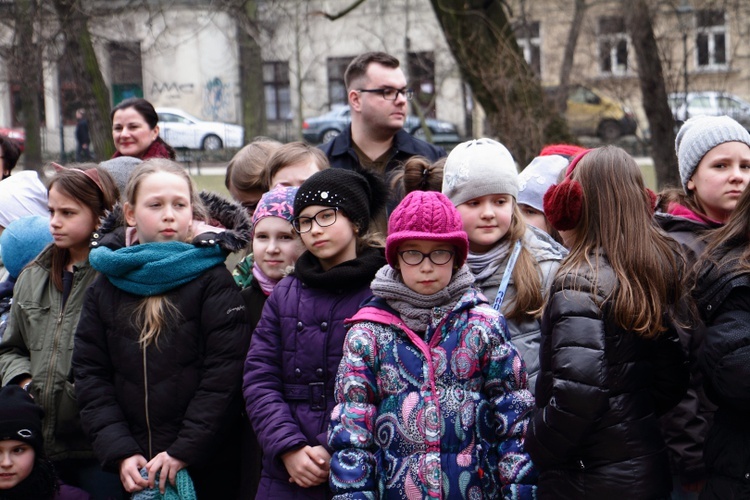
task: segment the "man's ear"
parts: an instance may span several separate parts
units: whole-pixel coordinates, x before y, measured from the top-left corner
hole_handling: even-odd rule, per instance
[[[358,112],[361,110],[361,99],[362,93],[354,89],[350,89],[348,93],[348,98],[349,104],[351,109]]]

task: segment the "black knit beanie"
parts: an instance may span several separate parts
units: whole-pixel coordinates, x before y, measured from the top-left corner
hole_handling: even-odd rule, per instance
[[[314,174],[304,182],[297,193],[294,203],[294,214],[298,216],[305,207],[315,205],[341,208],[345,214],[359,229],[361,233],[365,233],[369,227],[372,218],[384,209],[386,201],[386,191],[384,183],[375,174],[355,172],[338,168],[330,168]]]
[[[43,410],[24,389],[17,385],[11,384],[0,389],[0,441],[15,440],[27,443],[32,446],[37,454],[43,455],[42,421],[44,414]]]

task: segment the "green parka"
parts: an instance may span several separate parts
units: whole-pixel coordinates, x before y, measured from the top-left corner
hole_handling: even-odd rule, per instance
[[[75,333],[87,288],[98,274],[87,261],[74,266],[74,277],[71,291],[64,308],[62,293],[56,289],[50,278],[53,245],[49,245],[20,275],[14,288],[14,297],[7,329],[0,345],[0,377],[3,386],[31,376],[32,380],[30,391],[35,399],[45,410],[43,433],[47,455],[53,460],[94,457],[91,447],[81,428],[78,407],[75,396],[71,364]]]

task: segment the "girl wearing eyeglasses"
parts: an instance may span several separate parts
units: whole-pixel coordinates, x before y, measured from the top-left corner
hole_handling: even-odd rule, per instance
[[[371,296],[370,284],[376,273],[386,262],[381,248],[374,248],[365,236],[371,223],[371,217],[384,209],[386,194],[382,180],[341,169],[329,169],[314,174],[302,184],[294,200],[292,226],[300,236],[306,250],[298,259],[293,273],[276,284],[266,302],[259,322],[253,334],[246,360],[243,388],[248,415],[263,452],[263,464],[257,498],[329,498],[330,451],[327,447],[326,434],[334,404],[333,393],[336,371],[340,362],[345,335],[344,320],[353,316],[363,301]]]
[[[438,192],[415,191],[407,195],[390,216],[386,255],[389,265],[379,270],[371,286],[374,295],[352,319],[336,381],[336,406],[332,414],[328,442],[334,451],[331,463],[331,486],[334,494],[345,498],[534,498],[536,472],[524,448],[524,435],[534,400],[528,389],[523,362],[510,340],[501,315],[473,285],[474,277],[465,264],[469,245],[460,216],[449,199]]]

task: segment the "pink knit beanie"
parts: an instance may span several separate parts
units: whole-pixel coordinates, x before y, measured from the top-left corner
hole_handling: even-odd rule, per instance
[[[459,267],[463,265],[467,257],[469,244],[467,235],[463,228],[461,217],[451,201],[443,193],[432,191],[413,191],[406,196],[394,210],[389,218],[388,233],[386,244],[386,258],[390,266],[395,268],[398,262],[397,255],[398,248],[405,240],[423,240],[445,242],[453,245],[456,249],[455,264]]]

